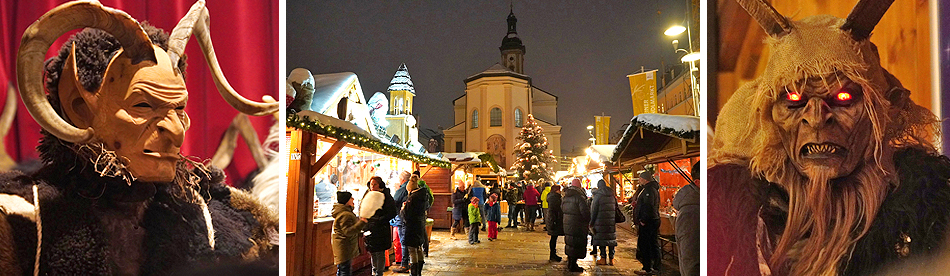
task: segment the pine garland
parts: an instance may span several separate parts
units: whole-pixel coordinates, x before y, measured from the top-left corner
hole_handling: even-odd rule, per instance
[[[552,174],[548,164],[554,161],[554,156],[548,148],[547,138],[543,134],[543,130],[535,121],[533,115],[529,114],[520,134],[517,138],[522,141],[514,148],[515,161],[510,170],[516,171],[519,179],[524,180],[551,180]]]
[[[324,135],[361,147],[369,149],[382,154],[402,159],[431,165],[443,168],[451,168],[451,163],[440,160],[424,155],[413,153],[406,149],[379,141],[358,133],[342,128],[330,125],[324,124],[316,120],[310,120],[308,116],[301,117],[296,114],[287,114],[287,127],[293,127],[313,133]]]

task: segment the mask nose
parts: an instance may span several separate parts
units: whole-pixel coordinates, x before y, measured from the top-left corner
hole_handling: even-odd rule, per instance
[[[183,144],[184,135],[185,131],[185,126],[183,122],[177,113],[176,109],[170,109],[162,120],[157,123],[158,130],[161,135],[170,138],[174,146],[180,148]]]
[[[802,124],[815,128],[820,128],[833,122],[833,120],[830,108],[822,98],[818,97],[811,97],[805,107],[803,111]]]

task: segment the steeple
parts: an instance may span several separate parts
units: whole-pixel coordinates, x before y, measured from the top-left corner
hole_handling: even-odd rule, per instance
[[[414,86],[405,63],[402,63],[396,71],[388,89],[390,96],[390,107],[389,111],[390,115],[406,114],[408,115],[412,115],[412,104],[415,93]]]
[[[508,28],[507,34],[503,39],[502,44],[499,48],[502,60],[501,64],[512,71],[523,74],[523,67],[525,48],[517,33],[516,28],[517,19],[513,13],[513,6],[512,4],[510,12],[507,18]]]

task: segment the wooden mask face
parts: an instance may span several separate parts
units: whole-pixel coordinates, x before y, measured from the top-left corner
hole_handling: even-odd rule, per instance
[[[120,51],[109,64],[101,86],[97,91],[86,91],[75,77],[75,69],[72,54],[67,62],[59,89],[64,112],[71,123],[80,128],[93,127],[96,140],[102,143],[104,148],[114,152],[137,180],[155,182],[169,182],[175,177],[176,164],[180,158],[180,149],[184,140],[185,131],[190,127],[190,120],[184,109],[188,99],[188,92],[181,76],[173,67],[169,58],[159,46],[153,46],[158,62],[146,61],[133,65],[130,59]]]

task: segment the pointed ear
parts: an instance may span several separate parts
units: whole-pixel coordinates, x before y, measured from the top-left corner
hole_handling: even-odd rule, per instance
[[[58,91],[61,108],[65,114],[66,120],[81,129],[91,127],[92,121],[94,116],[92,112],[93,109],[86,100],[95,94],[84,89],[78,77],[78,69],[75,63],[75,42],[71,47],[69,56],[64,64],[60,78],[58,87]]]

